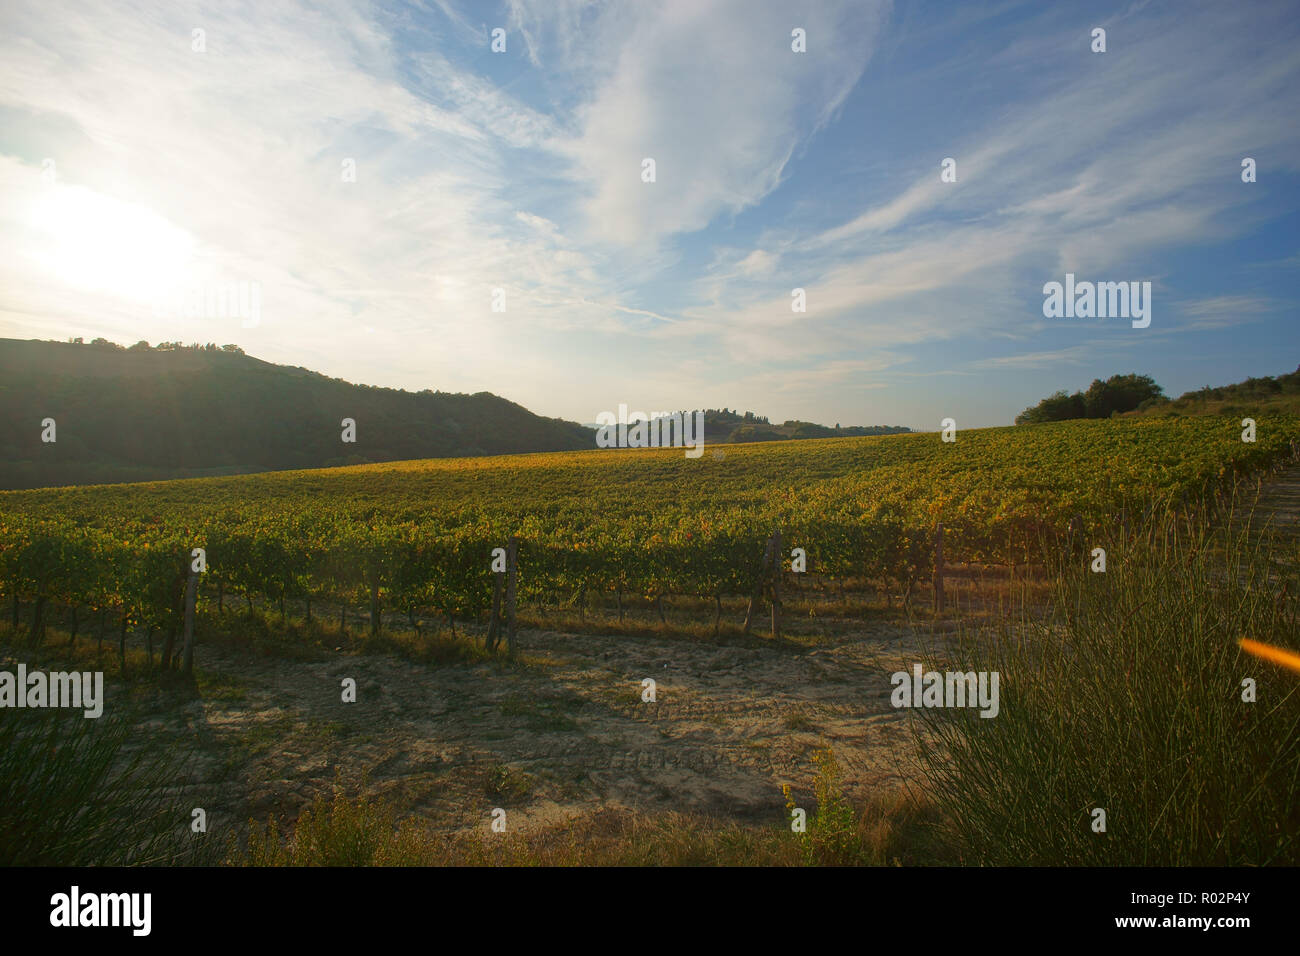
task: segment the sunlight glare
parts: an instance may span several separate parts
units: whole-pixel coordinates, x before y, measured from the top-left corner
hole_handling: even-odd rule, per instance
[[[33,252],[37,260],[53,274],[71,286],[146,301],[160,299],[187,281],[195,241],[189,234],[147,208],[110,197],[80,186],[58,186],[32,206],[32,224],[44,240]]]

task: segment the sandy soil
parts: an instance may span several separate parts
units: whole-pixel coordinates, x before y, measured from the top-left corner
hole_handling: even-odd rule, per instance
[[[809,754],[824,743],[834,747],[846,792],[859,800],[920,779],[906,713],[889,706],[889,674],[919,660],[925,639],[897,622],[860,629],[845,628],[831,643],[809,647],[758,639],[720,646],[696,640],[521,631],[521,664],[484,663],[425,666],[392,657],[341,653],[322,662],[278,660],[211,646],[200,647],[202,699],[178,704],[159,695],[140,730],[175,738],[177,747],[192,752],[185,788],[208,813],[210,830],[269,815],[294,816],[315,794],[328,791],[338,771],[349,784],[368,777],[368,789],[443,830],[483,827],[495,806],[507,810],[512,831],[550,824],[600,808],[700,812],[743,822],[780,821],[785,815],[781,783],[808,794],[813,773]],[[341,684],[349,676],[357,682],[357,702],[343,704]],[[656,681],[656,702],[642,702],[643,678]]]

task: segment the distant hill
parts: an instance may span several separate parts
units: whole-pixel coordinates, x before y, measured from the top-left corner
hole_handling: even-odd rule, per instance
[[[772,425],[768,418],[749,411],[742,413],[726,409],[705,409],[704,414],[705,445],[796,439],[869,436],[908,433],[912,430],[904,426],[828,426],[796,420],[788,420],[779,425]],[[600,426],[592,424],[587,426],[594,430]],[[680,413],[694,415],[695,411]]]
[[[1169,399],[1151,377],[1137,374],[1116,375],[1106,380],[1095,379],[1086,392],[1056,392],[1020,414],[1015,420],[1017,425],[1084,418],[1133,417],[1170,417],[1208,415],[1247,415],[1273,411],[1300,415],[1300,366],[1296,371],[1278,376],[1252,377],[1240,383],[1186,392],[1176,399]]]
[[[1214,414],[1230,415],[1255,414],[1270,411],[1300,415],[1300,366],[1295,371],[1277,376],[1251,377],[1240,383],[1217,387],[1206,387],[1185,393],[1176,399],[1149,402],[1123,417],[1167,417]]]
[[[128,349],[101,340],[88,344],[0,339],[0,488],[8,489],[310,468],[420,458],[573,450],[594,447],[593,433],[577,423],[540,417],[512,402],[484,391],[471,395],[431,391],[413,392],[353,384],[299,368],[276,365],[247,356],[235,346],[138,345]],[[343,443],[341,422],[345,417],[356,420],[356,443]],[[56,442],[41,442],[43,419],[54,418]]]

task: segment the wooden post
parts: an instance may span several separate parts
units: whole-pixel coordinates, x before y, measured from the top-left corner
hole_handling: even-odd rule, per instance
[[[191,571],[188,577],[185,594],[183,648],[182,672],[187,677],[192,675],[196,592],[197,592],[198,572]]]
[[[175,638],[176,626],[174,622],[169,622],[160,657],[161,666],[163,670],[168,670],[172,669],[175,644]]]
[[[934,573],[935,607],[937,613],[943,613],[945,609],[944,578],[943,533],[943,524],[939,522],[936,528],[934,543],[934,560],[935,568]]]
[[[772,540],[770,537],[766,543],[762,566],[757,577],[753,593],[749,602],[743,627],[743,632],[747,637],[750,632],[756,608],[761,595],[765,576],[772,553]]]
[[[513,534],[509,540],[507,551],[506,593],[505,594],[507,619],[507,649],[509,656],[513,657],[516,652],[516,607],[518,539]]]
[[[501,606],[505,572],[493,572],[493,592],[492,605],[488,631],[485,641],[485,648],[493,651],[500,640]]]
[[[783,564],[783,557],[781,547],[781,533],[779,529],[773,535],[771,575],[772,598],[771,603],[771,629],[773,639],[779,640],[781,635],[781,597],[780,592]]]
[[[48,598],[43,595],[38,595],[34,608],[28,638],[29,645],[33,648],[38,647],[42,640],[45,632],[44,611]]]
[[[380,586],[377,572],[375,576],[372,580],[370,600],[371,611],[370,630],[372,635],[378,635],[381,627]]]

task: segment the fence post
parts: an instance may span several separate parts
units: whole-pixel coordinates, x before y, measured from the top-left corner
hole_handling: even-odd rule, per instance
[[[508,654],[513,657],[516,651],[516,609],[518,539],[513,534],[509,540],[507,551],[506,593],[505,595],[507,616],[507,646]]]
[[[772,598],[771,613],[772,633],[773,639],[779,639],[781,634],[781,595],[780,591],[783,565],[781,530],[777,529],[773,537],[772,560]]]
[[[743,632],[747,637],[750,632],[756,608],[761,595],[765,576],[772,554],[773,541],[770,536],[766,543],[761,569],[757,577],[753,593],[749,602],[743,627]]]
[[[937,612],[942,613],[945,608],[944,579],[943,534],[943,525],[941,521],[937,525],[934,542],[934,554],[935,570],[934,574],[935,606]]]
[[[380,585],[377,571],[371,583],[371,593],[370,598],[371,610],[370,631],[372,635],[378,635],[381,629],[382,619],[382,610],[380,604]]]
[[[494,650],[499,641],[500,635],[501,613],[501,607],[503,588],[504,572],[493,572],[493,594],[489,626],[484,646],[488,650]]]
[[[189,676],[192,674],[193,662],[193,650],[196,596],[197,589],[198,573],[191,569],[186,584],[184,611],[183,657],[182,666],[183,675]]]

